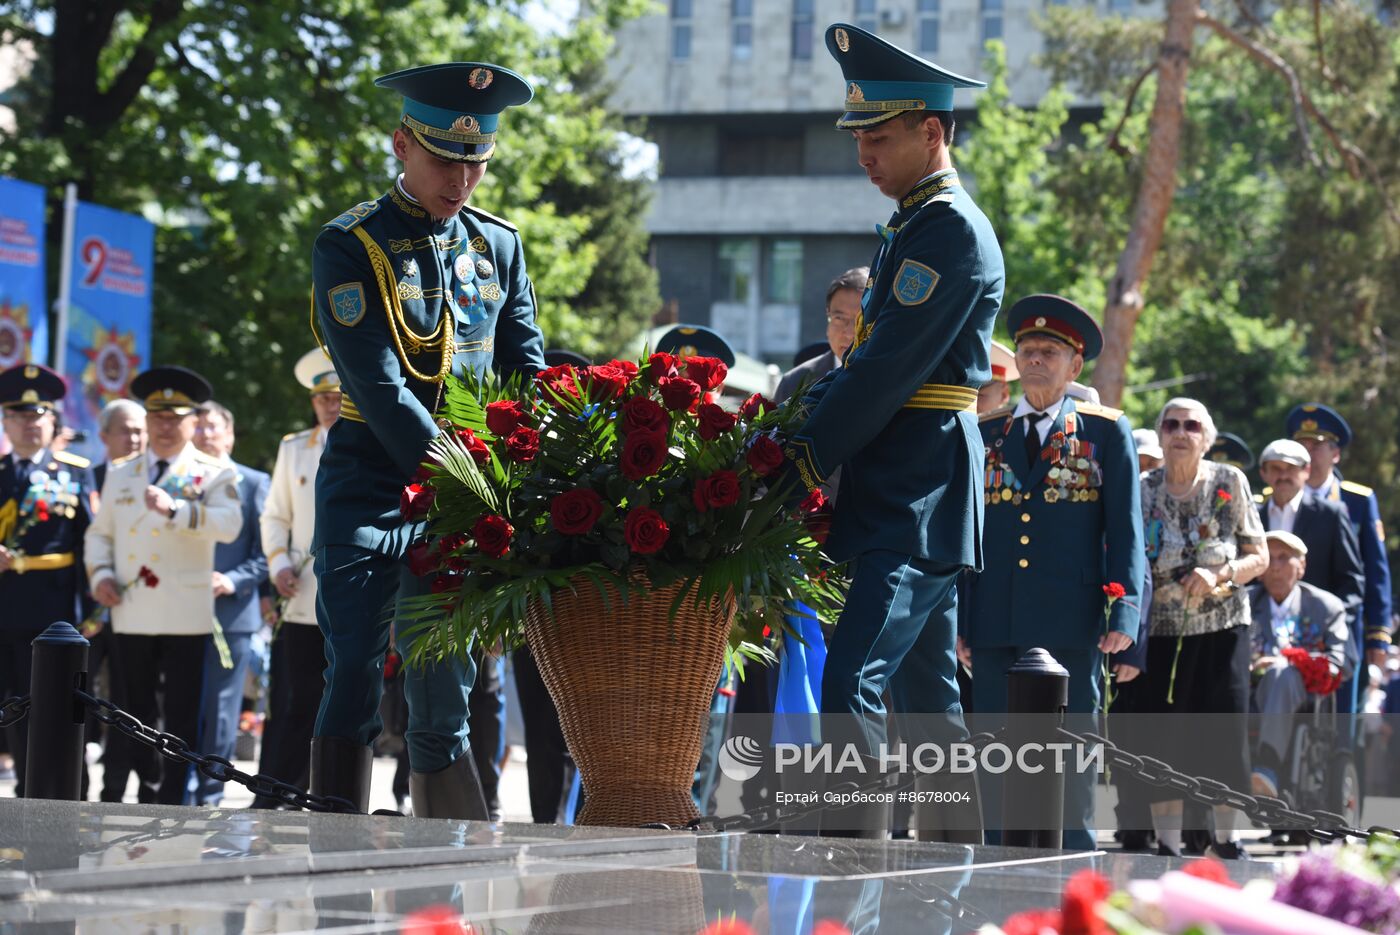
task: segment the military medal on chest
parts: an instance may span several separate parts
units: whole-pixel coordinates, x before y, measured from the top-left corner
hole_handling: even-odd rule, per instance
[[[455,282],[454,301],[457,309],[463,314],[471,324],[477,324],[485,320],[487,316],[481,294],[475,283],[476,271],[473,261],[467,250],[462,250],[453,257],[452,268]]]
[[[1077,418],[1075,413],[1066,413],[1063,430],[1052,434],[1048,453],[1042,457],[1048,457],[1052,466],[1047,473],[1047,489],[1044,496],[1047,502],[1065,501],[1076,503],[1097,501],[1102,483],[1102,472],[1096,457],[1098,446],[1077,436]]]

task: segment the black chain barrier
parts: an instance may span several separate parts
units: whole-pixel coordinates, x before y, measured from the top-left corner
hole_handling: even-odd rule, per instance
[[[188,743],[177,736],[148,726],[110,701],[93,696],[79,689],[74,689],[76,697],[92,710],[93,716],[132,740],[155,750],[165,757],[192,765],[201,775],[222,783],[234,782],[247,788],[256,795],[272,799],[282,804],[318,812],[361,814],[352,803],[342,798],[306,792],[293,785],[263,774],[249,774],[238,769],[226,758],[215,755],[204,755],[190,749]]]
[[[10,697],[0,704],[0,729],[13,725],[23,720],[28,714],[30,707],[30,697],[26,696]]]

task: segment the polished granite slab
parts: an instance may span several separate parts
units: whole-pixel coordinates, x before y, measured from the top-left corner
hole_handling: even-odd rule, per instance
[[[69,932],[251,933],[278,932],[399,933],[414,913],[435,907],[475,926],[479,933],[672,933],[692,935],[717,918],[748,920],[759,933],[807,933],[823,918],[840,922],[853,933],[962,933],[1022,909],[1053,906],[1070,874],[1090,866],[1120,885],[1133,878],[1153,878],[1182,862],[1163,858],[1100,852],[1081,853],[902,842],[869,842],[770,835],[688,834],[335,816],[3,801],[0,805],[0,869],[14,885],[0,895],[0,935]],[[1271,874],[1272,865],[1241,863],[1228,866],[1238,881]],[[32,850],[14,856],[17,832]]]

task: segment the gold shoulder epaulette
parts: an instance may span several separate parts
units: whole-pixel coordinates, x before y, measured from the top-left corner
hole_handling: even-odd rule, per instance
[[[137,452],[115,460],[111,462],[111,467],[118,467],[126,464],[144,455],[144,452]]]
[[[378,201],[368,201],[358,204],[325,224],[323,227],[333,227],[345,232],[352,230],[366,219],[377,211],[380,205]]]
[[[310,428],[289,433],[283,436],[281,440],[282,442],[286,442],[306,437],[309,434],[314,430]]]
[[[1013,406],[1009,404],[979,415],[979,423],[998,418],[1003,418],[1011,414],[1013,410]]]
[[[195,460],[205,464],[222,468],[232,466],[221,460],[196,449],[194,453]]]
[[[1352,493],[1368,497],[1372,496],[1374,492],[1372,487],[1352,481],[1342,479],[1341,484],[1342,489]]]
[[[1081,414],[1095,416],[1116,422],[1123,414],[1123,410],[1097,404],[1076,400],[1075,405],[1076,411]]]
[[[55,461],[72,466],[82,468],[86,468],[91,466],[90,460],[81,456],[64,451],[55,451],[51,454]]]
[[[466,205],[463,210],[481,218],[492,222],[513,232],[517,232],[518,228],[506,220],[472,205]]]

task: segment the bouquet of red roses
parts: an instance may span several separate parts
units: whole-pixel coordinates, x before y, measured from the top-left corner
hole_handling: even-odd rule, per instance
[[[1302,647],[1287,647],[1282,649],[1280,654],[1294,667],[1298,670],[1303,679],[1306,690],[1311,694],[1324,695],[1332,693],[1340,686],[1342,679],[1341,674],[1332,672],[1332,665],[1326,656],[1312,653]]]
[[[520,641],[528,603],[536,600],[549,609],[551,593],[586,579],[604,595],[684,583],[676,604],[690,596],[703,603],[733,593],[739,607],[729,649],[740,657],[771,658],[761,644],[763,628],[786,629],[785,614],[799,601],[824,620],[834,620],[844,599],[840,578],[820,573],[830,565],[808,528],[808,518],[824,502],[818,491],[797,506],[792,482],[781,482],[785,459],[780,442],[804,416],[795,406],[777,406],[755,393],[736,414],[720,407],[709,396],[724,381],[728,368],[716,358],[655,353],[637,363],[616,360],[585,368],[563,365],[544,370],[528,383],[480,384],[448,380],[439,434],[400,503],[406,520],[426,519],[430,535],[411,549],[407,560],[416,575],[433,577],[432,593],[401,604],[413,662],[462,653],[473,639],[486,646]]]

